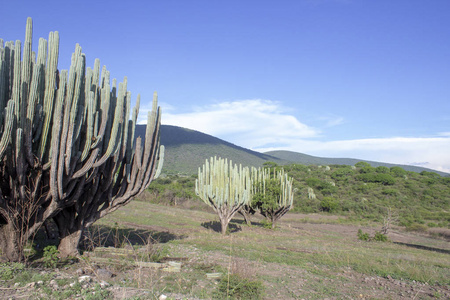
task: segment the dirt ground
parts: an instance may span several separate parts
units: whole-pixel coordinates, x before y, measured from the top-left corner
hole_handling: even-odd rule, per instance
[[[56,270],[56,277],[49,287],[55,290],[69,289],[70,282],[79,282],[83,276],[88,277],[83,284],[83,289],[92,290],[95,294],[94,285],[110,292],[111,299],[163,299],[162,294],[170,299],[201,299],[189,296],[193,290],[212,289],[217,284],[217,280],[205,278],[197,279],[194,286],[190,285],[189,279],[198,266],[221,265],[224,269],[236,267],[247,276],[256,275],[260,278],[276,278],[276,282],[272,280],[264,280],[266,293],[265,299],[409,299],[450,299],[450,286],[430,285],[426,283],[392,278],[392,277],[369,276],[358,272],[350,268],[341,268],[324,272],[318,269],[316,273],[307,271],[300,267],[283,264],[247,260],[243,258],[232,258],[222,251],[208,251],[207,255],[202,251],[191,245],[169,243],[171,250],[176,252],[182,264],[180,273],[170,273],[150,268],[126,268],[122,269],[109,265],[88,264],[81,262]],[[300,232],[324,232],[342,235],[356,236],[359,226],[332,223],[337,217],[330,216],[308,215],[309,222],[300,222],[307,216],[290,214],[279,224],[287,238]],[[447,254],[450,260],[450,241],[447,234],[440,234],[441,238],[433,237],[429,234],[409,233],[394,227],[388,235],[391,242],[430,251],[435,251]],[[39,287],[43,283],[31,282],[24,286],[3,286],[0,282],[0,299],[46,299],[45,290]],[[138,225],[124,222],[123,225],[145,230],[156,231],[186,237],[196,231],[201,232],[209,229],[200,226],[192,232],[180,226],[174,229],[168,229],[162,226]],[[186,286],[186,293],[174,293],[149,288],[149,283],[160,284],[164,277],[171,277],[181,286]],[[67,284],[59,286],[55,280],[66,278]],[[366,227],[366,231],[372,234],[376,228]],[[81,294],[69,299],[86,299]],[[265,233],[263,228],[254,228],[255,232]],[[126,282],[134,281],[134,286],[127,286]],[[297,249],[284,249],[290,251],[301,251]]]

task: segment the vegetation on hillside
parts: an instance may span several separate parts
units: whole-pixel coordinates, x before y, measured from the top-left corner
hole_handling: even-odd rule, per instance
[[[430,227],[450,227],[450,214],[448,210],[450,206],[450,178],[441,176],[435,173],[426,171],[418,173],[408,171],[396,166],[390,168],[382,166],[372,168],[368,163],[360,162],[353,166],[341,165],[319,166],[308,166],[296,164],[284,165],[284,169],[294,180],[294,187],[296,191],[294,198],[294,207],[290,212],[309,213],[323,213],[341,215],[357,220],[369,220],[382,223],[389,213],[395,216],[395,223],[410,229],[421,230]],[[153,195],[152,202],[176,204],[185,202],[196,198],[193,188],[196,176],[187,177],[172,176],[158,179],[153,182],[149,189]],[[164,200],[168,195],[171,199]]]
[[[425,171],[420,173],[410,172],[398,167],[389,168],[382,166],[372,167],[367,163],[360,162],[353,166],[339,165],[323,166],[306,166],[294,164],[283,167],[289,174],[295,178],[295,187],[299,190],[294,201],[294,211],[307,213],[318,212],[326,212],[351,216],[357,218],[369,219],[382,222],[390,208],[398,217],[398,225],[410,227],[418,224],[433,227],[448,227],[450,220],[448,209],[450,205],[450,178],[441,176],[435,173]],[[308,197],[308,188],[314,192],[315,197]]]

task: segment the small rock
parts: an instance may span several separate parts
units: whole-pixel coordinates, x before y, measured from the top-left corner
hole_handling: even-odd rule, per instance
[[[14,287],[19,287],[20,285],[20,283],[16,283],[15,282]]]
[[[42,285],[44,283],[41,279],[40,281],[37,281],[38,286],[39,285]]]
[[[73,282],[69,284],[70,287],[74,287],[76,284],[76,282]]]
[[[78,279],[78,282],[83,283],[88,283],[92,280],[91,276],[85,275],[84,276],[80,276]]]
[[[112,278],[114,275],[113,273],[105,269],[101,269],[101,268],[96,270],[96,274],[98,278],[103,280]]]
[[[163,300],[167,299],[167,295],[166,297],[163,293],[161,296],[160,294],[159,300]]]

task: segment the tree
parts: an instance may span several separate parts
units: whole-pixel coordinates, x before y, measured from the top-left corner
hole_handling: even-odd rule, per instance
[[[252,187],[249,168],[235,165],[233,165],[231,160],[224,159],[211,156],[210,161],[206,160],[204,165],[198,169],[198,178],[195,183],[195,192],[200,199],[213,208],[218,215],[221,225],[221,233],[225,235],[230,221],[237,211],[250,202],[251,196],[251,191]]]
[[[144,146],[139,137],[134,148],[134,132],[139,106],[139,95],[131,121],[129,117],[131,94],[127,89],[127,79],[117,85],[115,78],[111,86],[109,73],[104,66],[100,75],[100,63],[97,58],[93,69],[85,67],[86,60],[80,46],[76,45],[69,71],[57,69],[59,46],[59,32],[50,32],[48,42],[40,38],[37,59],[32,52],[32,20],[28,17],[23,52],[20,41],[0,43],[0,108],[5,109],[5,115],[0,117],[0,246],[3,256],[10,261],[21,261],[24,242],[33,236],[45,221],[54,217],[59,228],[62,245],[72,245],[62,247],[63,254],[68,254],[67,249],[76,249],[80,237],[67,239],[73,228],[84,229],[97,219],[125,204],[148,186],[152,179],[157,176],[156,165],[161,163],[159,142],[160,114],[155,94],[153,102],[153,110],[149,115]]]
[[[293,197],[294,193],[292,187],[293,179],[289,177],[282,169],[271,173],[269,169],[252,169],[252,178],[254,182],[251,205],[254,208],[259,210],[261,214],[271,222],[272,228],[276,228],[276,222],[290,210],[293,206]]]

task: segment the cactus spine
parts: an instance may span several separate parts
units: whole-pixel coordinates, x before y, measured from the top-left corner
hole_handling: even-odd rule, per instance
[[[224,159],[211,156],[210,161],[206,160],[204,165],[198,171],[198,178],[195,184],[195,192],[203,201],[214,209],[218,213],[221,224],[222,234],[225,236],[229,221],[240,208],[251,200],[251,191],[252,187],[249,168],[235,165],[233,165],[231,160]]]
[[[93,69],[86,68],[86,58],[78,43],[72,56],[70,70],[58,70],[59,48],[59,32],[51,32],[47,40],[40,38],[37,56],[32,51],[32,20],[28,17],[23,49],[20,41],[3,43],[0,39],[0,108],[3,112],[0,117],[0,214],[9,226],[0,224],[0,248],[9,260],[19,260],[21,254],[16,251],[17,245],[11,244],[11,228],[15,228],[18,240],[23,241],[33,234],[46,219],[54,217],[59,227],[61,243],[65,248],[77,249],[78,239],[69,246],[64,238],[76,232],[80,233],[97,219],[127,203],[146,188],[157,175],[162,165],[164,148],[159,145],[159,136],[161,113],[155,94],[147,128],[145,143],[134,148],[134,127],[136,123],[139,101],[129,121],[131,94],[127,89],[127,78],[117,86],[115,78],[111,86],[109,72],[104,66],[100,75],[100,61],[96,60]],[[30,215],[26,223],[18,219],[17,215]]]

